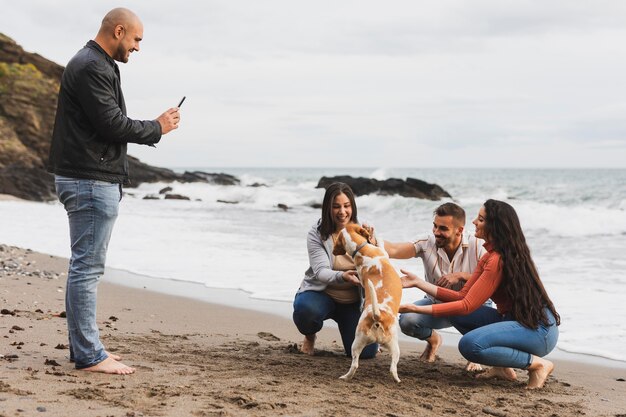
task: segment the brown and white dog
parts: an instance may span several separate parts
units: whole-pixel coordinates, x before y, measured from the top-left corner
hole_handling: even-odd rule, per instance
[[[400,382],[397,372],[397,365],[400,353],[398,342],[398,311],[402,294],[402,286],[401,281],[396,271],[389,262],[389,257],[383,246],[382,241],[377,242],[379,247],[370,243],[370,234],[362,227],[356,224],[348,224],[339,234],[333,250],[333,255],[349,254],[354,260],[358,274],[365,291],[365,300],[362,313],[357,327],[354,341],[351,348],[352,360],[351,368],[348,373],[339,378],[344,379],[351,379],[358,368],[359,356],[364,348],[370,344],[376,342],[385,347],[391,352],[392,359],[390,369],[392,375],[396,382]]]

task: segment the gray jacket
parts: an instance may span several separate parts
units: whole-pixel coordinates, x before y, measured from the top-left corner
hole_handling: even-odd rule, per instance
[[[307,237],[307,247],[309,259],[309,268],[305,271],[305,276],[299,288],[298,293],[311,290],[316,291],[323,291],[331,283],[344,283],[343,275],[343,271],[334,271],[331,266],[334,261],[334,255],[332,254],[333,246],[333,241],[331,235],[323,241],[318,229],[321,219],[309,231]]]

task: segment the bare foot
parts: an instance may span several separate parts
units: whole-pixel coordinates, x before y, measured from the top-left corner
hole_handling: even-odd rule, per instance
[[[512,368],[492,367],[483,373],[475,375],[477,379],[491,379],[493,378],[506,380],[513,381],[517,380],[517,376],[515,372]]]
[[[80,369],[83,371],[104,373],[107,374],[113,374],[126,375],[131,374],[135,372],[135,368],[130,367],[109,357],[101,362],[93,366],[86,368]]]
[[[442,343],[442,338],[437,332],[433,330],[431,335],[427,340],[426,338],[427,345],[424,351],[418,360],[431,363],[436,360],[436,353],[441,345]]]
[[[483,369],[481,365],[477,363],[475,363],[468,361],[466,366],[465,369],[466,371],[471,372],[481,372]]]
[[[116,354],[114,354],[108,351],[105,351],[105,352],[108,356],[116,361],[118,361],[122,360],[122,357]]]
[[[107,355],[109,357],[115,360],[115,361],[119,361],[122,360],[122,357],[118,355],[117,355],[105,350],[105,352]],[[75,362],[74,360],[70,358],[70,362]]]
[[[550,361],[534,356],[533,355],[531,365],[527,368],[528,372],[529,378],[527,389],[537,389],[543,387],[547,379],[552,372],[554,368],[554,364]]]
[[[306,335],[301,347],[301,352],[312,356],[314,355],[314,347],[316,338],[316,334],[311,334],[313,335]]]

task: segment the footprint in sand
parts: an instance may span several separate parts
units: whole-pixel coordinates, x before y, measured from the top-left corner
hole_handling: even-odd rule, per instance
[[[260,332],[256,335],[260,338],[267,341],[280,341],[280,338],[277,337],[271,333],[267,332]]]

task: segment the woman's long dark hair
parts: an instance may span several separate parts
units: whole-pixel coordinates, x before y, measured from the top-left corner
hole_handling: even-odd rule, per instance
[[[513,318],[528,328],[537,328],[540,322],[547,326],[549,322],[543,307],[546,307],[551,311],[556,320],[556,324],[560,325],[560,318],[540,279],[535,265],[532,259],[517,215],[513,207],[504,202],[490,199],[484,203],[485,213],[485,235],[496,252],[500,254],[503,273],[502,288],[512,302],[512,314]]]
[[[323,201],[321,222],[318,229],[323,240],[326,240],[329,236],[335,232],[336,225],[332,216],[332,205],[337,195],[341,194],[345,194],[348,198],[352,207],[351,222],[358,223],[357,216],[357,208],[353,191],[347,184],[340,182],[334,182],[326,190]]]

